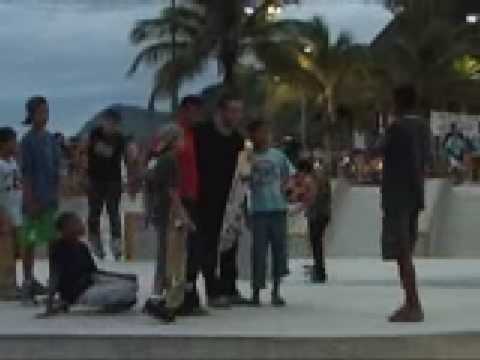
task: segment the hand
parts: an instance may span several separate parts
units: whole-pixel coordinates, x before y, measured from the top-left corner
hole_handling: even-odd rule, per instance
[[[190,232],[196,232],[197,230],[197,228],[195,224],[191,219],[187,219],[186,223],[187,227]]]

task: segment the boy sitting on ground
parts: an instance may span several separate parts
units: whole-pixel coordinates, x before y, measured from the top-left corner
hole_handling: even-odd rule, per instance
[[[102,312],[115,313],[129,310],[136,304],[138,288],[137,276],[132,274],[121,274],[99,270],[96,265],[87,245],[80,240],[85,234],[85,227],[82,221],[75,213],[65,212],[58,217],[56,227],[60,238],[50,246],[49,252],[50,274],[49,289],[46,313],[40,316],[47,316],[68,311],[71,305],[82,305],[96,308]],[[55,303],[54,299],[58,292],[60,302]]]

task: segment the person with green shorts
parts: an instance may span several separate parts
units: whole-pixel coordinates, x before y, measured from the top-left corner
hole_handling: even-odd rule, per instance
[[[34,278],[34,250],[37,246],[46,244],[55,238],[55,218],[59,202],[60,150],[57,142],[53,135],[46,130],[49,117],[49,109],[47,100],[39,95],[29,99],[26,104],[26,111],[27,115],[24,124],[31,127],[21,141],[21,170],[23,182],[23,204],[24,214],[20,240],[23,247],[23,272],[24,280],[22,288],[22,299],[25,303],[34,299],[36,295],[46,294],[46,289]]]

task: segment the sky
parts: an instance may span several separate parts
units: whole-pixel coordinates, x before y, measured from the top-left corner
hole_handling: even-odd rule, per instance
[[[0,126],[12,126],[21,131],[20,123],[24,117],[24,102],[27,97],[37,94],[43,94],[49,99],[51,106],[51,128],[69,135],[73,134],[98,111],[114,103],[120,103],[145,106],[151,81],[152,69],[143,69],[132,78],[126,78],[126,72],[137,50],[129,44],[128,33],[136,20],[155,16],[168,1],[164,0],[0,0]],[[335,32],[346,30],[351,32],[357,42],[369,42],[389,22],[390,14],[374,1],[348,0],[303,0],[302,6],[288,6],[283,16],[304,19],[317,15],[323,16]],[[205,71],[183,87],[182,93],[196,92],[219,79],[215,64],[209,64]],[[158,103],[159,110],[167,110],[167,102]]]

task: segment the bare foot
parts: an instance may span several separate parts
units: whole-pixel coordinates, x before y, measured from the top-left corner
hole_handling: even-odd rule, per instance
[[[422,309],[420,305],[414,306],[403,305],[403,306],[393,313],[389,318],[389,322],[396,323],[416,323],[424,321],[424,314]]]

